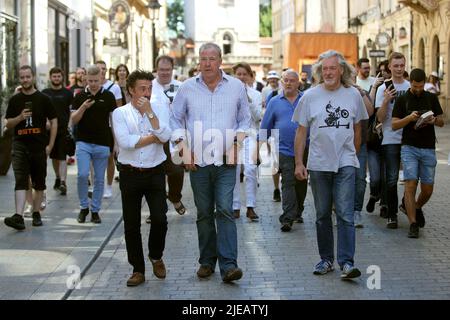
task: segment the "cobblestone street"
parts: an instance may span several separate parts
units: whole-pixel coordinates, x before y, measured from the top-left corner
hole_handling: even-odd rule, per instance
[[[243,279],[231,285],[222,283],[218,270],[209,280],[199,280],[196,275],[198,255],[197,233],[195,223],[196,215],[188,175],[185,180],[184,201],[188,211],[184,216],[178,215],[170,204],[168,215],[169,227],[164,258],[167,269],[167,279],[159,280],[152,273],[150,261],[146,267],[146,283],[136,288],[126,288],[126,281],[132,271],[127,261],[121,216],[121,207],[118,183],[114,184],[114,197],[104,201],[101,225],[86,224],[81,225],[76,222],[78,210],[75,179],[76,167],[70,167],[69,191],[66,199],[48,189],[48,206],[43,215],[44,227],[34,229],[27,218],[25,232],[17,232],[0,223],[0,299],[164,299],[263,300],[330,299],[450,299],[449,249],[450,220],[448,204],[450,170],[447,161],[450,143],[444,138],[449,136],[450,129],[438,129],[438,163],[435,192],[430,202],[424,209],[427,223],[419,239],[407,239],[408,223],[405,215],[399,213],[399,229],[391,230],[386,228],[384,219],[379,217],[378,208],[371,214],[364,212],[364,228],[357,230],[357,246],[355,262],[364,275],[359,279],[351,282],[340,281],[340,270],[323,276],[314,276],[311,271],[319,259],[316,241],[312,195],[308,192],[303,224],[295,224],[291,232],[281,233],[278,220],[282,204],[272,202],[272,183],[270,175],[261,174],[257,211],[260,216],[260,223],[251,223],[244,216],[238,220],[239,254],[238,263],[244,273]],[[6,217],[14,211],[12,169],[7,176],[0,178],[0,217]],[[70,290],[71,279],[76,279],[78,270],[83,275],[79,289]],[[373,276],[377,266],[381,272],[380,289],[371,289],[375,283]],[[147,242],[149,226],[145,223],[146,211],[142,218],[143,243]],[[53,185],[53,174],[49,165],[48,187]],[[399,194],[403,193],[403,186],[399,185]]]

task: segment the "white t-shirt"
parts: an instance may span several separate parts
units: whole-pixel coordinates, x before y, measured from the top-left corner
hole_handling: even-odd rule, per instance
[[[361,96],[358,90],[353,87],[346,88],[342,86],[338,89],[334,91],[326,90],[321,84],[306,91],[300,100],[294,112],[292,120],[299,123],[302,126],[310,128],[310,140],[308,161],[307,168],[314,171],[319,171],[338,172],[339,168],[350,166],[359,168],[359,164],[354,143],[354,124],[358,123],[362,120],[368,119],[368,115]]]
[[[370,88],[373,84],[375,80],[375,78],[370,76],[364,80],[357,77],[356,84],[366,91],[369,92]]]
[[[395,131],[392,130],[392,113],[395,101],[395,99],[388,104],[388,108],[387,112],[386,117],[382,124],[383,138],[382,145],[395,144],[401,144],[403,128]],[[410,83],[406,80],[404,80],[403,83],[399,84],[394,83],[394,86],[397,92],[395,97],[400,97],[406,93],[410,87]],[[375,104],[375,108],[380,108],[383,102],[384,98],[385,84],[383,83],[378,87],[376,97]]]
[[[170,100],[168,96],[164,93],[165,90],[170,89],[170,85],[174,84],[174,92],[168,92],[174,99],[181,84],[179,81],[172,79],[170,83],[164,86],[159,83],[156,78],[152,81],[152,93],[150,102],[153,103],[157,101],[158,101],[162,103],[168,107],[170,107]]]
[[[122,98],[122,94],[119,85],[115,84],[110,80],[106,80],[102,87],[106,90],[109,88],[109,91],[114,94],[115,100],[121,100]],[[112,86],[110,85],[113,84]]]

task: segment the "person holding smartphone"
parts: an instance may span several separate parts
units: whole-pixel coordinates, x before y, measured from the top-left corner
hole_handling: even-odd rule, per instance
[[[102,87],[101,80],[101,69],[97,66],[90,66],[87,71],[87,88],[76,96],[73,102],[72,107],[73,111],[71,115],[72,124],[77,125],[76,146],[76,154],[78,166],[78,178],[77,182],[78,194],[80,202],[80,212],[78,218],[78,223],[84,223],[89,212],[89,206],[92,214],[90,222],[97,223],[102,223],[99,214],[101,206],[104,188],[105,177],[105,173],[110,153],[110,145],[112,133],[110,125],[110,118],[112,113],[116,107],[116,103],[114,95]],[[88,180],[91,160],[92,161],[94,170],[93,192],[91,205],[89,204],[88,191]]]
[[[394,131],[392,128],[392,113],[395,101],[399,97],[405,94],[410,87],[410,83],[404,79],[403,75],[405,70],[406,58],[402,53],[394,52],[390,55],[388,66],[392,73],[391,81],[386,81],[378,88],[376,97],[375,106],[377,110],[377,118],[382,124],[383,135],[382,146],[382,155],[385,166],[385,180],[382,179],[383,187],[387,195],[387,228],[393,229],[397,229],[398,225],[397,219],[398,205],[397,185],[399,176],[400,164],[400,153],[402,134],[402,129]]]
[[[58,126],[56,112],[49,97],[34,88],[35,75],[33,70],[30,66],[24,65],[19,70],[19,79],[21,86],[21,90],[10,99],[6,114],[6,128],[14,130],[13,151],[13,157],[12,161],[16,184],[15,185],[15,203],[16,211],[13,216],[5,218],[4,223],[8,226],[18,230],[25,230],[25,225],[23,217],[27,191],[30,187],[29,180],[31,176],[32,185],[35,190],[35,196],[33,200],[32,226],[42,226],[42,220],[39,212],[44,192],[46,188],[45,182],[47,173],[47,158],[51,151],[54,144]],[[47,119],[50,121],[50,138],[48,138],[46,130]]]

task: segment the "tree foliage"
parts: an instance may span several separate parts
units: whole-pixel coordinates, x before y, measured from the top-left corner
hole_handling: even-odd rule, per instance
[[[177,36],[183,34],[185,29],[184,22],[184,0],[172,0],[172,1],[168,3],[167,14],[167,22],[169,30],[174,31]]]
[[[270,2],[267,4],[260,4],[260,36],[263,37],[271,37],[272,35],[272,11],[271,4]]]

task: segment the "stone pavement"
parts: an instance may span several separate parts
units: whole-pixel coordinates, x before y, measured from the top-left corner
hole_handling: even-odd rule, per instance
[[[127,261],[122,224],[116,231],[102,253],[82,280],[81,289],[72,291],[69,299],[144,299],[257,300],[274,299],[278,300],[315,299],[450,299],[450,273],[447,268],[450,263],[449,239],[450,233],[449,187],[450,167],[446,164],[450,146],[450,127],[439,130],[439,161],[435,194],[429,204],[424,209],[428,225],[421,232],[421,239],[406,238],[409,227],[406,217],[399,213],[399,230],[386,229],[385,219],[379,218],[378,209],[372,214],[364,214],[364,228],[357,230],[357,243],[356,264],[363,272],[361,279],[345,283],[339,278],[340,270],[324,276],[313,276],[312,271],[319,258],[316,242],[315,217],[311,192],[309,190],[304,216],[305,224],[296,224],[290,233],[281,233],[278,218],[281,212],[281,203],[272,202],[272,184],[270,176],[261,176],[257,211],[262,221],[253,224],[242,217],[237,221],[239,250],[238,264],[243,269],[244,277],[232,285],[222,283],[218,270],[209,280],[199,280],[196,275],[198,252],[194,205],[188,179],[184,191],[184,201],[188,209],[187,215],[179,216],[172,209],[168,214],[169,225],[164,256],[168,278],[159,281],[152,273],[151,263],[147,263],[146,283],[136,288],[126,288],[126,281],[132,270]],[[149,227],[143,222],[142,228],[144,249],[148,254],[147,243]],[[381,272],[380,289],[372,289],[377,283],[372,276],[377,269]],[[399,186],[399,194],[403,193],[403,187]]]
[[[408,225],[405,215],[399,213],[399,230],[390,230],[385,227],[385,220],[378,217],[378,206],[373,214],[364,214],[364,229],[357,229],[357,246],[355,262],[364,274],[356,281],[344,282],[339,279],[340,271],[318,277],[311,273],[318,260],[312,194],[308,191],[303,224],[295,224],[291,232],[282,234],[278,220],[282,204],[272,202],[272,184],[270,176],[261,174],[257,212],[262,220],[258,223],[250,223],[243,216],[237,221],[239,242],[239,265],[244,271],[244,277],[234,284],[223,284],[218,271],[208,280],[199,280],[196,275],[198,254],[195,210],[188,175],[185,180],[184,202],[188,210],[184,216],[179,216],[170,204],[168,215],[169,224],[164,259],[168,271],[166,280],[159,280],[152,274],[151,263],[147,262],[146,283],[136,288],[126,288],[126,281],[131,271],[127,258],[121,220],[121,206],[117,182],[114,186],[114,198],[105,201],[101,225],[77,224],[78,205],[76,191],[76,167],[70,167],[68,195],[65,199],[52,190],[48,190],[49,205],[44,212],[44,228],[33,228],[28,218],[25,232],[17,232],[5,226],[0,218],[0,299],[127,299],[140,300],[153,299],[188,300],[193,299],[236,300],[355,299],[450,299],[450,249],[449,181],[450,171],[447,160],[450,149],[450,125],[438,131],[438,159],[435,192],[430,202],[424,209],[427,222],[420,239],[407,239]],[[14,210],[13,193],[14,181],[11,169],[7,177],[0,177],[0,217],[8,217]],[[79,289],[70,290],[66,284],[76,276],[76,267],[81,271],[82,277]],[[141,219],[145,253],[149,226],[144,223],[146,212]],[[375,283],[373,270],[380,270],[380,289],[369,289]],[[53,173],[49,165],[49,188],[53,185]],[[399,194],[404,191],[400,185]]]
[[[43,227],[31,227],[31,218],[25,218],[26,231],[17,231],[6,226],[3,221],[4,217],[10,216],[15,212],[14,197],[14,177],[12,167],[6,176],[0,176],[0,299],[61,299],[69,292],[67,283],[70,276],[78,269],[83,273],[106,244],[113,231],[121,222],[121,205],[118,184],[114,184],[114,198],[103,200],[103,209],[100,213],[102,224],[98,225],[88,222],[80,225],[76,220],[79,212],[78,196],[76,190],[76,166],[69,166],[68,179],[68,194],[65,198],[53,189],[54,175],[50,159],[48,163],[47,194],[48,206],[42,213]]]

